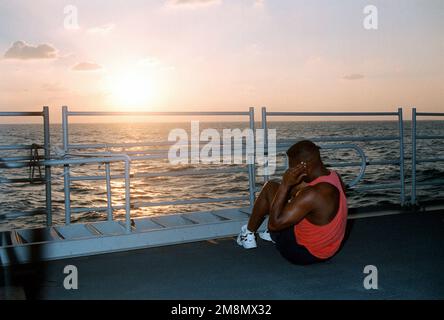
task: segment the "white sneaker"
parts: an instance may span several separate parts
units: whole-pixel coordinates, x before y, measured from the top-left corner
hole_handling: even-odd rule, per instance
[[[237,238],[237,242],[238,244],[246,249],[256,248],[257,246],[256,242],[255,235],[254,233],[247,230],[247,225],[243,225],[245,226],[242,226],[241,230]]]
[[[274,243],[273,239],[272,239],[270,234],[267,228],[264,232],[260,232],[259,235],[260,238],[266,241],[269,241]]]

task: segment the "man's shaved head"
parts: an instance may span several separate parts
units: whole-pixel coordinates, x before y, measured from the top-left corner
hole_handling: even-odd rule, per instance
[[[291,160],[301,162],[306,162],[314,160],[320,160],[320,153],[319,151],[320,147],[308,140],[303,140],[298,142],[289,148],[286,153],[290,161]]]

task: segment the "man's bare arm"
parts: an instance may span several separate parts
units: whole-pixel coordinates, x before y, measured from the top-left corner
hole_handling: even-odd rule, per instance
[[[312,187],[307,187],[302,190],[289,202],[287,202],[289,189],[288,185],[282,184],[279,187],[272,204],[269,217],[268,227],[270,231],[278,231],[289,227],[296,224],[304,218],[309,213],[313,210],[315,201],[316,193]]]
[[[303,178],[306,174],[306,163],[301,163],[301,164],[293,168],[288,169],[284,174],[282,182],[277,191],[271,205],[269,217],[269,230],[274,231],[281,230],[301,220],[311,209],[309,206],[309,197],[312,192],[305,191],[311,188],[306,188],[300,191],[295,195],[293,195],[289,203],[288,200],[292,189],[301,183]]]

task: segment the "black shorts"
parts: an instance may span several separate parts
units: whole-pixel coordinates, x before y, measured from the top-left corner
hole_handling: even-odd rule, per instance
[[[275,232],[270,232],[271,237],[275,243],[277,249],[283,257],[293,264],[302,265],[307,265],[315,263],[322,262],[328,260],[319,258],[311,254],[306,247],[297,243],[294,232],[294,226],[289,228]]]

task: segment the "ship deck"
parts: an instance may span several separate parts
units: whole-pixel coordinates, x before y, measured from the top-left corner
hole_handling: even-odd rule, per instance
[[[443,299],[444,293],[444,209],[436,211],[363,218],[350,221],[351,231],[343,249],[331,260],[322,264],[307,266],[297,266],[287,263],[274,248],[273,244],[259,240],[257,249],[245,250],[237,246],[234,238],[228,238],[152,248],[7,267],[2,272],[9,276],[10,283],[3,284],[3,298],[52,299],[345,299]],[[63,269],[68,263],[78,268],[78,290],[66,290],[63,286]],[[367,264],[378,267],[378,290],[366,290],[362,284],[366,275],[362,272]]]

